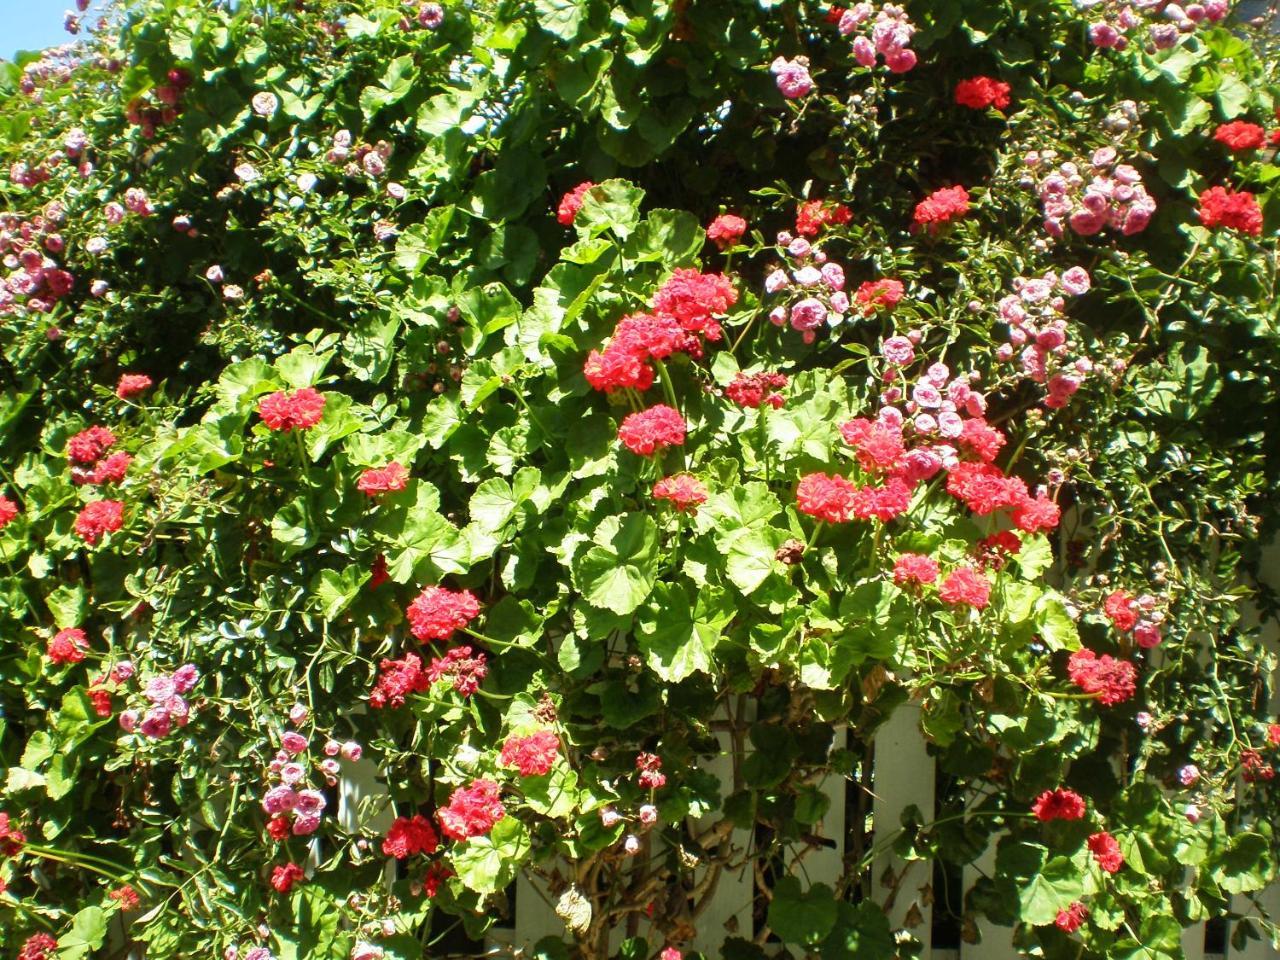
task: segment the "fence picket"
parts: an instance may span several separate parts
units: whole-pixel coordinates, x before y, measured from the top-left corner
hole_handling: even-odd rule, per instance
[[[928,753],[919,727],[920,709],[913,701],[898,707],[876,734],[873,784],[874,802],[873,811],[874,841],[878,845],[900,827],[902,811],[914,803],[927,821],[933,819],[935,807],[935,765]],[[932,900],[920,892],[932,882],[932,861],[905,863],[886,848],[876,859],[872,868],[873,899],[886,907],[894,929],[907,926],[907,919],[914,921],[910,929],[924,944],[919,960],[931,960]],[[885,883],[886,875],[897,883]]]
[[[961,960],[1019,960],[1023,955],[1012,944],[1013,928],[994,924],[983,915],[975,919],[981,941],[975,944],[962,942],[960,953]],[[975,863],[965,867],[963,873],[963,889],[967,893],[979,878],[994,875],[997,846],[1001,835],[993,834],[984,853]]]

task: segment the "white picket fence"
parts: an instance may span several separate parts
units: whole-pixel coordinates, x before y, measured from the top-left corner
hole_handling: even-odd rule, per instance
[[[876,733],[872,785],[872,843],[897,831],[904,810],[916,806],[927,823],[936,813],[936,766],[919,728],[919,710],[910,703],[899,707]],[[910,933],[924,945],[920,960],[1017,960],[1025,955],[1011,946],[1012,929],[978,921],[979,943],[933,946],[934,864],[926,861],[904,863],[886,851],[871,867],[872,898],[881,905],[889,904],[888,914],[895,931],[912,922]],[[716,885],[713,900],[699,919],[697,938],[684,946],[716,959],[727,936],[753,938],[753,905],[758,895],[755,877],[747,870],[723,872]],[[861,788],[843,777],[830,776],[818,786],[831,799],[827,815],[814,831],[832,845],[809,849],[795,872],[806,882],[834,885],[843,874],[847,830],[848,791]],[[505,955],[528,948],[545,936],[565,936],[564,924],[555,914],[551,899],[529,879],[517,880],[514,919],[489,931],[488,952]],[[343,827],[376,835],[385,831],[392,814],[376,800],[386,794],[375,765],[363,760],[343,780],[338,814]],[[1181,940],[1187,960],[1280,960],[1280,953],[1262,940],[1250,940],[1242,951],[1230,948],[1232,930],[1216,938],[1218,952],[1207,952],[1205,924],[1187,927]],[[997,836],[993,838],[985,854],[963,870],[963,892],[993,868]],[[704,766],[723,783],[732,783],[732,765],[726,751]],[[1257,897],[1270,917],[1280,917],[1280,883]],[[1280,545],[1276,545],[1266,566],[1280,582]],[[734,847],[747,850],[752,839],[747,831],[734,831]],[[832,750],[854,746],[845,729],[839,729]],[[1280,632],[1271,624],[1264,635],[1273,649],[1280,649]],[[1272,683],[1271,715],[1280,715],[1280,697]],[[1241,913],[1251,912],[1247,898],[1240,897],[1233,906]],[[895,890],[884,880],[904,873]],[[722,749],[727,748],[727,734],[721,734]],[[369,818],[361,822],[359,810],[363,809]]]

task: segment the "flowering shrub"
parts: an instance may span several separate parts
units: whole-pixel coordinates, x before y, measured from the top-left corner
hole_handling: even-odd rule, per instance
[[[1182,927],[1220,918],[1238,941],[1276,931],[1255,897],[1275,877],[1279,720],[1267,699],[1276,663],[1256,624],[1274,615],[1274,594],[1256,579],[1276,515],[1276,63],[1270,40],[1213,3],[928,0],[836,7],[799,0],[650,3],[137,0],[68,24],[83,41],[0,66],[0,338],[3,345],[0,656],[0,948],[13,957],[415,958],[430,950],[477,954],[521,873],[539,880],[566,925],[537,955],[680,959],[699,932],[722,936],[728,959],[760,958],[769,939],[834,960],[912,955],[928,931],[909,917],[895,930],[870,866],[888,846],[955,881],[990,848],[981,879],[934,910],[972,938],[979,920],[1034,957],[1177,958]],[[875,730],[909,708],[940,768],[938,808],[870,825]],[[853,785],[837,883],[809,883],[803,857],[830,842],[823,778]],[[728,874],[758,878],[752,924],[708,932],[706,905]]]

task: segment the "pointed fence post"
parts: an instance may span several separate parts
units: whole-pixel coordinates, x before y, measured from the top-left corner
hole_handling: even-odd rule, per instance
[[[933,861],[905,862],[893,855],[889,839],[900,829],[902,812],[911,805],[918,807],[925,821],[933,819],[935,811],[935,762],[927,753],[925,740],[920,730],[920,706],[909,701],[897,707],[875,736],[873,829],[875,846],[885,845],[872,866],[872,887],[874,900],[886,908],[892,928],[904,928],[908,919],[915,921],[909,929],[923,944],[920,960],[931,960],[932,897],[921,892],[932,885]]]

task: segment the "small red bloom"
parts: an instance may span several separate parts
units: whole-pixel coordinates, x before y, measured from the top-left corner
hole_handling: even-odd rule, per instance
[[[585,181],[563,195],[557,210],[557,219],[560,224],[567,227],[572,225],[583,203],[585,193],[597,184],[590,181]]]
[[[272,818],[267,825],[267,831],[270,837],[278,842],[283,841],[291,835],[291,825],[289,819],[285,816],[281,815]]]
[[[926,228],[932,232],[937,230],[940,225],[965,216],[969,209],[970,198],[967,190],[962,186],[957,185],[934,191],[917,204],[913,216],[916,226]]]
[[[116,436],[107,428],[95,425],[84,430],[69,439],[66,448],[67,456],[73,463],[90,464],[96,461],[112,446],[117,442]]]
[[[271,879],[271,886],[278,892],[282,894],[288,894],[296,883],[304,882],[304,871],[297,863],[288,863],[283,865],[278,865],[273,868]]]
[[[782,407],[785,401],[780,391],[786,388],[789,382],[787,376],[779,373],[760,373],[749,375],[739,372],[731,383],[726,386],[725,393],[730,400],[741,407],[754,409],[766,404],[776,409]]]
[[[1263,226],[1263,219],[1261,210],[1254,195],[1247,191],[1232,192],[1218,185],[1201,192],[1199,215],[1202,225],[1208,228],[1225,227],[1252,236],[1260,236]]]
[[[864,282],[857,288],[854,299],[861,307],[861,311],[864,316],[869,316],[882,307],[890,311],[904,298],[905,288],[902,282],[896,279],[887,278],[882,280]]]
[[[425,677],[430,684],[443,679],[451,682],[455,691],[465,698],[471,696],[479,687],[487,674],[487,659],[484,653],[477,653],[472,657],[472,647],[465,645],[450,649],[444,656],[432,660],[425,672]]]
[[[833,224],[841,225],[850,222],[852,214],[850,209],[842,204],[834,204],[820,200],[810,200],[802,203],[798,209],[796,223],[796,233],[805,236],[815,236],[825,226]]]
[[[429,820],[421,815],[416,815],[411,818],[400,816],[394,821],[382,843],[382,854],[402,860],[419,853],[431,854],[436,851],[439,841],[438,835]]]
[[[1241,752],[1242,778],[1245,782],[1253,783],[1259,780],[1269,781],[1275,778],[1275,771],[1273,765],[1264,761],[1260,753],[1251,749],[1246,749]]]
[[[708,341],[719,341],[723,331],[714,316],[724,314],[737,302],[738,294],[731,281],[722,274],[704,274],[693,268],[677,268],[654,296],[653,307],[657,313],[674,317],[685,331],[702,334]]]
[[[839,430],[846,443],[855,448],[860,465],[869,472],[888,472],[898,467],[905,453],[901,426],[880,420],[872,421],[865,418],[856,418],[840,425]]]
[[[1106,597],[1104,603],[1104,613],[1118,631],[1122,633],[1127,633],[1133,630],[1138,620],[1138,610],[1132,598],[1124,590],[1116,590]]]
[[[501,750],[500,761],[503,766],[517,768],[522,776],[541,776],[550,772],[558,755],[560,742],[558,737],[553,731],[543,729],[522,737],[508,737]]]
[[[662,763],[660,756],[647,752],[640,752],[635,759],[636,767],[639,772],[637,779],[638,784],[644,789],[654,790],[662,788],[668,782],[665,774],[661,771]]]
[[[975,454],[985,463],[991,463],[1005,444],[1006,438],[1003,432],[991,426],[982,417],[974,417],[965,420],[962,425],[962,431],[959,439],[961,446]]]
[[[1033,499],[1029,498],[1014,508],[1012,517],[1014,524],[1021,530],[1028,533],[1051,530],[1057,527],[1061,514],[1059,506],[1053,501],[1043,497]]]
[[[1268,725],[1267,732],[1267,738],[1269,745],[1274,746],[1280,745],[1280,724],[1273,724]]]
[[[456,630],[465,628],[479,613],[480,607],[477,599],[469,590],[453,591],[437,586],[430,586],[425,588],[410,605],[406,612],[413,636],[424,642],[439,639],[447,639]]]
[[[454,875],[454,871],[441,862],[437,861],[431,864],[423,881],[423,893],[429,899],[435,896],[444,880]]]
[[[469,787],[456,789],[452,794],[447,805],[436,812],[444,835],[458,841],[464,841],[472,837],[484,835],[507,814],[500,798],[501,787],[496,782],[486,779],[477,779]]]
[[[123,526],[123,502],[111,500],[100,500],[88,503],[80,512],[74,525],[76,531],[89,545],[95,545],[103,534],[118,531]]]
[[[78,485],[99,485],[122,482],[134,458],[126,452],[119,451],[104,458],[90,469],[80,466],[72,466],[72,481]]]
[[[366,469],[361,475],[357,483],[357,489],[371,497],[384,493],[405,490],[409,476],[408,470],[397,462],[392,462],[384,467]]]
[[[316,425],[322,417],[326,401],[325,395],[310,387],[304,387],[293,392],[277,391],[259,401],[258,412],[267,428],[275,431],[304,430]]]
[[[699,505],[707,500],[707,490],[701,481],[687,473],[660,478],[653,486],[653,495],[655,499],[669,501],[678,511],[694,513]]]
[[[1087,693],[1097,695],[1098,701],[1107,707],[1130,699],[1136,691],[1136,669],[1131,662],[1114,658],[1109,655],[1097,657],[1092,650],[1082,648],[1071,655],[1068,664],[1068,671],[1071,681]]]
[[[153,381],[149,376],[142,374],[123,374],[116,388],[116,395],[121,399],[128,399],[145,391],[153,385]]]
[[[46,933],[40,932],[32,935],[25,941],[17,956],[17,960],[47,960],[57,948],[57,939]]]
[[[946,603],[956,606],[965,605],[981,610],[988,606],[991,583],[977,570],[971,567],[965,566],[953,570],[945,579],[939,589],[939,596]]]
[[[370,705],[376,709],[387,707],[397,708],[404,705],[406,697],[415,692],[423,692],[429,688],[431,683],[422,669],[422,661],[418,656],[408,652],[402,660],[383,659],[380,664],[380,675],[374,688],[370,695]]]
[[[1101,868],[1108,873],[1115,874],[1124,866],[1125,860],[1116,838],[1104,831],[1091,835],[1087,840],[1088,848]]]
[[[683,444],[686,436],[687,425],[678,411],[668,405],[657,405],[648,409],[628,415],[619,427],[618,438],[629,450],[638,455],[649,456],[667,447]]]
[[[1028,495],[1025,483],[1019,478],[1007,476],[992,464],[965,461],[957,464],[949,470],[946,487],[949,494],[963,500],[968,508],[976,514],[985,516],[999,509],[1016,507],[1026,499]]]
[[[797,509],[824,522],[839,523],[847,522],[853,514],[856,487],[843,476],[812,473],[800,479],[796,494]]]
[[[19,512],[18,505],[0,493],[0,530],[6,527],[18,516]]]
[[[886,523],[906,512],[910,505],[912,491],[910,486],[899,477],[891,477],[881,486],[867,486],[855,489],[852,514],[859,519],[878,519]]]
[[[54,664],[77,663],[83,660],[89,647],[88,639],[84,631],[78,628],[68,628],[59,631],[49,642],[47,648],[47,655]]]
[[[25,833],[13,827],[8,813],[0,812],[0,857],[17,857],[26,841]]]
[[[1262,147],[1265,141],[1265,131],[1261,126],[1247,121],[1236,120],[1218,125],[1213,135],[1213,139],[1223,144],[1234,152],[1240,152],[1252,150]]]
[[[1045,791],[1038,797],[1032,806],[1032,811],[1036,818],[1043,822],[1049,822],[1055,820],[1078,820],[1084,817],[1086,810],[1085,802],[1080,795],[1070,789],[1058,787],[1051,791]]]
[[[722,214],[714,219],[707,229],[707,237],[722,250],[737,244],[747,229],[747,223],[742,217],[732,214]]]
[[[1055,924],[1058,928],[1067,933],[1073,933],[1080,927],[1089,914],[1088,910],[1080,901],[1074,901],[1065,909],[1059,911],[1055,920]]]
[[[119,904],[122,911],[129,911],[137,909],[140,903],[138,895],[132,886],[126,884],[108,893],[108,898],[114,900]]]
[[[382,554],[378,554],[371,563],[370,568],[370,572],[369,587],[372,589],[376,588],[389,579],[389,575],[386,557]]]
[[[989,77],[980,75],[958,82],[954,92],[954,99],[957,104],[978,110],[982,110],[992,106],[1002,111],[1010,105],[1010,84]]]
[[[906,553],[899,556],[895,562],[893,574],[895,583],[903,586],[913,584],[921,585],[935,583],[939,575],[939,565],[934,559],[922,554]]]

